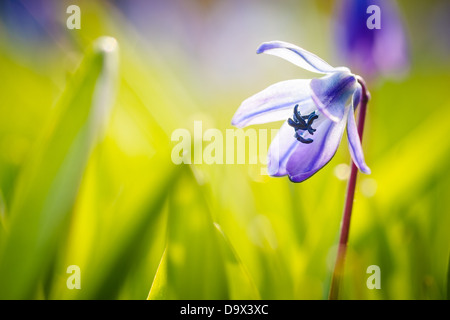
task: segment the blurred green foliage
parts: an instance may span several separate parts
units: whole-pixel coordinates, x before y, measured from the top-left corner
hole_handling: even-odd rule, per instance
[[[160,46],[144,37],[146,30],[140,30],[110,2],[82,2],[82,30],[67,30],[65,25],[67,1],[48,1],[59,14],[46,42],[40,43],[19,39],[0,21],[0,212],[0,299],[226,299],[322,299],[327,297],[335,254],[346,184],[336,172],[351,160],[344,142],[334,159],[314,177],[300,184],[292,184],[285,178],[270,178],[259,174],[260,167],[253,165],[174,165],[171,160],[171,132],[177,128],[193,129],[193,120],[203,120],[204,128],[231,129],[230,120],[242,100],[277,80],[302,77],[302,73],[283,62],[257,57],[254,51],[261,41],[275,40],[261,31],[244,46],[240,42],[228,56],[229,66],[238,55],[250,56],[254,64],[232,74],[216,74],[223,82],[207,79],[195,58],[183,51],[176,39],[162,37],[168,46]],[[347,299],[448,299],[450,228],[450,125],[450,99],[446,93],[450,79],[449,60],[436,58],[422,46],[428,36],[413,23],[425,5],[417,3],[402,6],[411,34],[412,68],[402,80],[373,82],[368,85],[372,95],[364,139],[366,159],[373,173],[369,176],[359,174],[342,297]],[[318,37],[327,28],[321,27],[295,38],[294,33],[313,18],[289,26],[293,33],[279,33],[294,42],[325,57],[332,56],[333,45]],[[307,8],[308,15],[327,25],[333,13],[329,1],[319,1],[314,5],[306,1],[299,4],[285,3],[294,16]],[[368,290],[366,267],[376,264],[381,268],[381,290]],[[81,289],[67,289],[68,265],[79,265],[81,272]],[[233,47],[236,33],[213,29],[213,36]],[[218,2],[193,2],[205,17]],[[254,2],[255,8],[265,8],[267,2]],[[267,67],[269,71],[251,75],[256,70]],[[252,81],[235,83],[241,76]],[[280,24],[281,20],[274,19],[270,25]]]

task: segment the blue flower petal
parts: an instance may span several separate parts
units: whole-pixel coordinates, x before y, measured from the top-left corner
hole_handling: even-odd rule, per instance
[[[354,75],[348,72],[336,72],[318,79],[311,79],[312,98],[321,112],[330,119],[335,122],[339,122],[345,114],[345,107],[349,98],[352,97],[357,87],[357,82]]]
[[[312,72],[319,73],[331,73],[336,72],[337,69],[333,67],[323,60],[314,54],[310,52],[292,44],[286,42],[278,41],[273,41],[269,42],[265,42],[258,48],[257,53],[264,53],[274,55],[282,58],[300,67]]]
[[[310,113],[316,108],[310,97],[310,80],[298,79],[283,81],[272,85],[260,92],[243,101],[232,119],[232,125],[241,128],[249,125],[258,124],[282,120],[285,120],[291,116],[295,105],[298,104],[300,109],[303,113]]]
[[[356,89],[352,97],[352,103],[354,110],[356,110],[360,102],[362,94],[362,87],[358,82],[356,85]]]
[[[351,106],[347,121],[347,134],[349,146],[350,153],[353,161],[360,171],[366,174],[370,174],[371,172],[370,168],[366,165],[359,135],[354,115],[354,109],[355,103]],[[354,93],[357,95],[358,90]]]
[[[290,155],[286,166],[286,170],[291,181],[296,182],[300,182],[306,180],[314,174],[330,161],[336,152],[342,137],[346,122],[346,117],[344,116],[338,123],[334,122],[326,118],[320,125],[313,136],[307,136],[315,140],[309,144],[298,143],[295,149]]]
[[[295,138],[295,131],[286,121],[281,127],[276,136],[271,143],[268,152],[268,162],[267,166],[268,174],[272,176],[283,176],[287,175],[286,166],[288,160],[290,156],[300,142]]]

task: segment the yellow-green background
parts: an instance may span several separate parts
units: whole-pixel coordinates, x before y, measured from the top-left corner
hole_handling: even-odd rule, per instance
[[[334,2],[330,1],[40,1],[43,7],[23,7],[9,12],[2,6],[0,28],[0,299],[147,299],[187,299],[323,299],[327,297],[338,237],[346,184],[335,172],[351,161],[345,139],[333,160],[311,179],[296,185],[283,178],[260,176],[261,165],[173,165],[171,133],[179,127],[193,131],[194,120],[203,120],[203,128],[231,129],[230,120],[242,100],[277,81],[316,76],[277,58],[256,55],[256,49],[263,41],[284,40],[310,50],[334,65],[341,65],[333,37]],[[397,79],[380,78],[368,83],[372,96],[369,106],[363,146],[372,175],[358,177],[345,274],[341,299],[443,299],[447,298],[450,227],[450,121],[450,44],[448,40],[448,4],[444,1],[400,1],[400,6],[410,44],[410,67],[408,73]],[[66,7],[72,3],[81,7],[81,30],[66,29]],[[78,265],[81,271],[81,290],[66,288],[67,266]],[[377,264],[381,271],[381,290],[368,290],[366,268]],[[116,38],[119,51],[105,49],[105,35]],[[107,106],[113,100],[109,113],[92,114]],[[279,128],[279,122],[256,128]]]

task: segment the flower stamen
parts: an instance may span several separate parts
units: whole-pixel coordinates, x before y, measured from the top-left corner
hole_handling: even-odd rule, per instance
[[[302,135],[304,131],[308,131],[312,136],[316,130],[311,127],[314,121],[314,120],[318,119],[318,115],[315,114],[315,111],[308,115],[302,116],[298,109],[298,103],[294,108],[293,117],[288,119],[288,124],[295,129],[295,138],[299,141],[306,144],[312,143],[313,139],[308,138],[308,139],[303,138]]]

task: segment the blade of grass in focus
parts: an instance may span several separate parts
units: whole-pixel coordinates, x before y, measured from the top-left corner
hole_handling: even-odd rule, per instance
[[[167,226],[168,232],[167,244],[147,299],[225,299],[229,297],[225,268],[219,245],[217,241],[215,228],[200,189],[191,172],[185,169],[183,173],[174,184],[169,196],[169,214]]]
[[[244,300],[256,300],[261,298],[257,288],[246,268],[243,264],[229,240],[224,233],[219,224],[213,223],[217,232],[218,240],[221,247],[224,259],[227,276],[228,287],[231,299]]]
[[[37,142],[29,160],[22,173],[16,189],[8,223],[9,234],[1,253],[0,276],[0,299],[25,299],[36,298],[40,281],[47,272],[58,244],[63,241],[67,225],[89,155],[105,121],[112,103],[118,65],[117,54],[117,43],[114,38],[102,37],[96,42],[94,48],[88,53],[73,80],[67,87],[54,111],[53,117]]]

